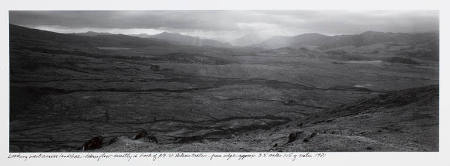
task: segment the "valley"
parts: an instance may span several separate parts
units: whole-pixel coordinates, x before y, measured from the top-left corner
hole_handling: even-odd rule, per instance
[[[409,37],[405,34],[399,34],[401,40],[371,40],[363,45],[326,43],[321,47],[309,47],[322,42],[312,42],[300,45],[299,41],[293,42],[297,47],[266,48],[257,46],[239,47],[216,45],[185,45],[158,38],[142,38],[133,36],[104,34],[89,36],[73,34],[63,34],[10,25],[10,152],[52,152],[59,151],[80,152],[85,142],[100,135],[104,141],[101,147],[87,150],[120,152],[129,151],[220,151],[411,151],[438,151],[439,75],[438,39],[435,34]],[[156,138],[157,142],[144,139],[132,139],[143,130]],[[338,40],[324,38],[334,42]]]

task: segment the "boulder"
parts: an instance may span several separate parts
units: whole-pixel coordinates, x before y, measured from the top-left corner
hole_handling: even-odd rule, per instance
[[[142,130],[139,130],[135,136],[133,138],[134,140],[143,138],[148,136],[148,134],[146,130],[140,129]]]
[[[156,137],[152,135],[151,135],[147,137],[147,139],[149,142],[158,143],[158,141]]]
[[[290,143],[302,138],[306,136],[307,135],[303,132],[305,131],[296,131],[298,132],[293,132],[289,134],[288,138],[288,142],[286,143]]]
[[[108,145],[110,145],[118,141],[119,140],[118,137],[109,137],[105,138],[103,142]]]
[[[103,143],[104,137],[100,136],[96,136],[89,140],[84,143],[82,149],[83,151],[88,150],[98,149],[102,147]]]
[[[304,138],[303,142],[308,142],[314,137],[317,135],[317,132],[315,132],[311,133],[307,138]]]
[[[140,139],[144,139],[144,141],[156,143],[158,143],[158,142],[157,138],[153,135],[152,134],[148,134],[148,132],[146,130],[142,129],[140,130],[139,130],[137,134],[132,138],[135,140]]]

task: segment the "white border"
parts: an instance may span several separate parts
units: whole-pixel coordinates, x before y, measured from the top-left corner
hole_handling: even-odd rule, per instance
[[[448,46],[449,42],[450,18],[448,7],[444,0],[374,0],[370,1],[356,0],[308,0],[304,1],[294,0],[274,0],[270,1],[252,0],[165,0],[158,1],[138,0],[115,1],[111,0],[75,0],[71,1],[51,0],[10,0],[0,2],[1,13],[0,40],[1,55],[0,60],[0,124],[1,135],[0,140],[0,159],[2,165],[54,165],[58,164],[71,165],[96,164],[109,165],[122,165],[126,164],[139,165],[208,165],[212,164],[217,165],[311,165],[406,165],[450,165],[449,140],[450,119],[448,111],[450,107],[449,84],[448,72],[450,71],[446,64],[450,64],[447,56],[449,52]],[[9,128],[9,77],[9,73],[8,10],[170,10],[258,10],[291,9],[295,10],[310,9],[378,10],[411,10],[415,9],[440,10],[440,41],[441,46],[440,59],[440,152],[421,152],[381,153],[375,152],[327,153],[326,159],[307,159],[294,162],[286,160],[245,160],[241,161],[233,160],[227,161],[194,159],[190,160],[183,159],[165,160],[154,162],[147,160],[134,160],[129,162],[125,160],[104,160],[100,162],[92,160],[34,160],[25,162],[16,160],[8,160]]]

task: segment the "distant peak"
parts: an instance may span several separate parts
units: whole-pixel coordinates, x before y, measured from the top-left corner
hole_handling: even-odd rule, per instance
[[[326,36],[328,35],[324,35],[319,33],[305,33],[297,36]]]
[[[88,31],[87,32],[79,33],[75,33],[73,34],[87,36],[91,36],[106,35],[112,35],[112,33],[102,32]]]
[[[165,32],[167,31],[161,33],[158,35],[182,35],[178,33]]]
[[[305,33],[301,35],[314,35],[327,36],[319,33]]]

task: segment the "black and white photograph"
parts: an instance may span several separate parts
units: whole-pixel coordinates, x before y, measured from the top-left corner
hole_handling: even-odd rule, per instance
[[[184,10],[9,10],[9,153],[26,152],[439,152],[439,10]]]

